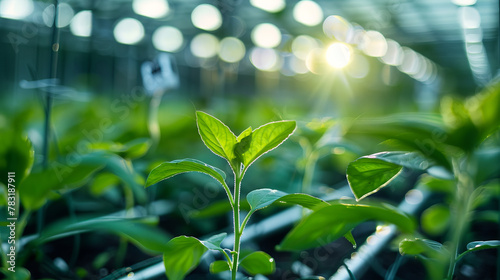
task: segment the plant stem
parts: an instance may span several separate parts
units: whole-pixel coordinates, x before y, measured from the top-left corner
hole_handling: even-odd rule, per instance
[[[458,259],[458,251],[463,233],[467,230],[470,219],[470,212],[474,198],[473,193],[474,190],[473,181],[469,174],[462,172],[459,168],[455,168],[458,180],[457,189],[455,200],[455,205],[456,215],[454,219],[455,221],[455,228],[452,234],[449,266],[447,275],[447,279],[452,280],[455,271],[455,267]]]
[[[244,171],[240,173],[235,173],[234,197],[233,209],[234,229],[234,243],[233,252],[232,275],[232,280],[236,280],[239,259],[240,245],[242,231],[240,228],[240,219],[239,215],[240,209],[240,192],[241,182],[243,177]]]

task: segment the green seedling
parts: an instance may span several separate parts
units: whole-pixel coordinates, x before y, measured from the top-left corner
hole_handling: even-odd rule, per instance
[[[234,243],[232,249],[223,248],[219,247],[228,233],[221,233],[204,240],[200,240],[194,237],[180,236],[173,239],[168,243],[163,258],[167,277],[171,280],[182,279],[198,265],[203,254],[209,250],[219,251],[226,259],[213,262],[209,268],[212,273],[231,271],[232,280],[236,279],[238,271],[240,267],[247,273],[251,275],[262,274],[267,275],[273,273],[275,269],[274,259],[262,250],[242,257],[240,247],[242,234],[251,216],[255,212],[276,202],[299,205],[308,208],[314,208],[327,203],[321,200],[305,194],[287,194],[278,190],[266,189],[260,189],[249,192],[246,198],[251,209],[245,217],[241,217],[240,209],[242,181],[247,169],[262,155],[276,148],[288,138],[296,129],[296,121],[280,121],[268,123],[256,129],[248,128],[237,137],[224,123],[210,115],[199,111],[196,114],[199,135],[204,143],[212,152],[226,160],[231,168],[234,178],[234,184],[232,192],[226,181],[226,175],[222,170],[197,160],[191,159],[176,160],[163,163],[151,171],[146,182],[147,187],[179,174],[187,172],[200,172],[210,176],[218,182],[224,188],[232,209],[234,230]]]

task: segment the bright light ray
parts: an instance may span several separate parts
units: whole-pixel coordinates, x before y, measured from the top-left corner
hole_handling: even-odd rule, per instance
[[[343,68],[349,64],[352,52],[348,45],[338,42],[331,45],[330,45],[326,51],[326,59],[329,65],[335,68],[339,69]]]

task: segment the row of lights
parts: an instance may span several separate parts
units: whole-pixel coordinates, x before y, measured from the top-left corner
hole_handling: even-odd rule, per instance
[[[346,70],[353,76],[359,78],[366,76],[369,64],[365,58],[354,51],[355,47],[368,56],[379,58],[385,64],[395,66],[401,71],[422,82],[432,81],[436,74],[436,65],[410,48],[402,47],[396,42],[386,38],[378,31],[366,31],[359,26],[351,24],[341,16],[329,16],[323,21],[323,11],[315,1],[303,0],[296,3],[293,10],[293,15],[296,21],[307,26],[315,26],[323,22],[323,31],[329,37],[338,40],[326,48],[321,47],[321,41],[306,35],[301,35],[293,39],[291,46],[292,54],[280,53],[274,49],[282,44],[282,34],[279,28],[270,23],[263,23],[254,27],[251,33],[251,40],[256,47],[250,50],[249,59],[256,68],[263,71],[276,71],[281,69],[283,74],[312,72],[319,74],[323,73],[325,61],[331,67],[339,69],[350,65]],[[195,36],[190,42],[190,51],[196,57],[206,59],[218,56],[226,62],[234,63],[243,59],[246,53],[245,45],[237,37],[228,37],[221,40],[209,33],[202,33]],[[73,10],[67,3],[60,3],[59,7],[58,28],[69,26],[71,31],[76,36],[87,37],[91,35],[92,27],[92,12],[87,10],[74,14]],[[173,26],[163,26],[156,29],[152,35],[152,41],[155,48],[161,51],[178,52],[184,45],[183,33]],[[222,24],[222,15],[216,7],[208,4],[200,4],[191,12],[191,20],[194,26],[205,31],[216,31]],[[144,38],[145,32],[142,22],[133,18],[124,18],[117,23],[113,31],[115,39],[122,44],[135,45]],[[162,18],[169,14],[170,8],[166,0],[133,0],[132,7],[136,14],[153,18]],[[33,10],[32,0],[3,0],[0,4],[0,15],[4,17],[19,18],[28,16]],[[250,0],[252,5],[267,12],[275,13],[284,9],[286,5],[285,0]],[[54,6],[50,5],[43,11],[43,20],[46,25],[51,26],[54,18]],[[21,6],[25,7],[21,10],[15,10]]]

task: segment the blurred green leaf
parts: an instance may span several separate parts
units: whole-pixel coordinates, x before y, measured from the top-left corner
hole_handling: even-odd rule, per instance
[[[235,171],[238,166],[234,152],[234,148],[237,142],[236,137],[232,131],[226,125],[216,118],[206,113],[199,111],[196,111],[198,131],[204,143],[210,150],[228,161],[228,162]]]
[[[443,119],[449,130],[449,136],[446,142],[452,145],[460,148],[469,151],[476,147],[482,140],[477,128],[472,121],[469,112],[462,101],[451,97],[447,96],[441,99],[441,112]]]
[[[296,121],[279,121],[277,122],[272,122],[264,125],[256,129],[249,135],[236,144],[235,152],[238,152],[237,156],[241,159],[244,166],[247,167],[251,165],[257,158],[279,146],[282,143],[296,130]],[[243,144],[245,147],[241,147]]]
[[[424,211],[421,216],[421,225],[424,231],[432,235],[438,235],[444,233],[448,227],[450,222],[450,212],[448,207],[442,204],[435,204]]]
[[[111,153],[105,152],[94,152],[82,156],[82,163],[87,164],[104,165],[105,169],[110,172],[114,174],[131,189],[139,203],[145,203],[147,200],[146,192],[143,187],[144,183],[143,177],[135,171],[133,167],[131,162],[124,159],[117,155]]]
[[[2,273],[6,278],[3,279],[8,280],[27,280],[31,279],[31,274],[26,268],[18,267],[15,268],[15,272],[9,271],[7,268],[3,267],[1,268],[0,269],[0,273]]]
[[[390,149],[402,150],[413,152],[417,151],[428,158],[435,161],[437,165],[445,167],[447,169],[452,169],[447,154],[447,147],[445,141],[450,138],[441,116],[437,114],[417,113],[405,113],[403,114],[395,114],[382,117],[361,118],[345,125],[346,130],[344,138],[351,139],[355,142],[360,142],[359,146],[366,146],[370,144],[388,143],[392,143]]]
[[[404,239],[400,242],[399,247],[399,251],[401,255],[416,255],[428,258],[443,260],[448,256],[448,252],[441,243],[432,240],[426,239],[414,238],[416,239]]]
[[[500,165],[497,163],[500,163],[500,147],[492,147],[484,148],[477,150],[474,154],[474,158],[478,165],[477,170],[476,178],[475,179],[476,183],[480,184],[485,180],[489,179],[493,177],[497,177],[500,172]]]
[[[190,159],[183,159],[169,162],[165,162],[161,164],[157,167],[151,171],[147,179],[146,188],[161,181],[182,173],[189,172],[198,172],[206,174],[212,177],[218,181],[222,185],[224,185],[226,176],[223,171],[215,167],[209,165],[198,160]]]
[[[105,191],[111,187],[115,186],[120,182],[120,178],[113,174],[108,172],[102,172],[98,174],[97,174],[94,179],[90,185],[90,190],[92,194],[96,195],[100,195],[105,192]]]
[[[114,153],[124,158],[131,159],[139,158],[140,157],[147,153],[151,145],[151,140],[147,138],[138,138],[124,144],[120,143],[110,142],[91,142],[87,144],[89,144],[89,148],[95,151],[105,151],[109,152]]]
[[[198,265],[203,254],[208,250],[213,250],[222,251],[220,244],[227,234],[222,232],[221,234],[215,235],[205,241],[201,241],[194,237],[182,236],[177,237],[168,242],[166,250],[164,252],[163,259],[167,277],[171,280],[181,280],[194,269]]]
[[[32,172],[18,187],[21,202],[26,209],[35,210],[44,205],[48,198],[50,192],[63,189],[77,188],[85,184],[89,179],[92,174],[103,168],[104,164],[102,163],[81,163],[78,165],[71,165],[67,163],[56,162],[52,162],[49,168],[45,170],[37,172]]]
[[[493,131],[498,129],[500,125],[500,86],[498,83],[494,86],[485,88],[482,92],[469,98],[465,102],[465,107],[467,110],[472,121],[479,131],[479,140],[481,141]]]
[[[217,201],[204,208],[200,210],[194,210],[189,213],[189,217],[198,219],[219,216],[227,213],[231,211],[232,209],[230,202],[226,199],[222,199],[224,200]],[[240,200],[240,210],[245,211],[250,211],[250,207],[246,200]]]
[[[33,246],[39,246],[44,243],[57,239],[89,231],[103,231],[108,232],[125,237],[139,247],[154,252],[162,252],[166,249],[166,245],[169,240],[169,235],[153,226],[158,223],[158,217],[128,218],[104,217],[98,218],[80,219],[75,221],[72,219],[67,219],[53,223],[43,230],[38,238],[33,241]]]
[[[415,229],[415,223],[408,215],[395,208],[385,204],[350,204],[339,201],[315,211],[306,217],[288,233],[277,248],[280,250],[293,251],[297,251],[304,250],[325,245],[345,235],[356,226],[364,221],[373,220],[395,224],[402,230],[409,233]]]
[[[226,261],[218,260],[220,261],[215,261],[210,264],[209,270],[211,274],[214,274],[226,271],[229,271],[230,269],[228,262]]]
[[[15,172],[15,186],[19,185],[26,176],[30,173],[34,160],[34,150],[30,141],[27,137],[16,131],[2,129],[0,132],[1,137],[0,138],[0,174],[4,174],[0,180],[0,182],[7,186],[8,183],[7,172]]]
[[[267,275],[272,274],[275,270],[275,262],[273,258],[266,253],[261,251],[257,251],[250,254],[245,257],[241,260],[240,265],[246,272],[253,276],[257,274]]]

